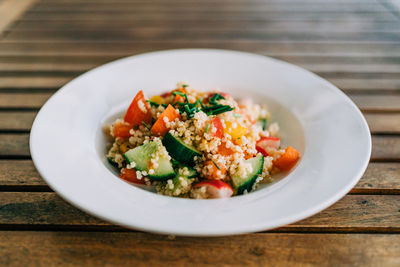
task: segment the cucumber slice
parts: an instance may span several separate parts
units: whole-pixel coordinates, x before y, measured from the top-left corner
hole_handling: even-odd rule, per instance
[[[246,176],[245,177],[241,177],[238,175],[233,175],[231,179],[232,179],[232,183],[237,192],[237,194],[243,194],[244,191],[250,192],[256,180],[262,173],[264,161],[264,157],[260,154],[259,153],[256,157],[252,158],[249,159],[244,162],[249,163],[250,163],[252,167],[252,171]]]
[[[148,172],[150,165],[150,161],[155,153],[160,149],[160,143],[153,141],[140,146],[129,150],[124,155],[128,163],[135,162],[135,169],[140,171],[144,171]],[[175,176],[175,173],[172,166],[171,161],[164,157],[159,157],[158,163],[158,167],[155,169],[153,174],[148,174],[148,178],[155,181],[162,181],[167,180]]]
[[[262,119],[258,119],[256,123],[258,125],[262,127],[262,130],[266,130],[267,123],[267,119],[265,118],[260,118]]]
[[[186,144],[179,138],[174,136],[168,132],[164,137],[162,141],[163,144],[166,148],[169,154],[176,160],[184,164],[186,164],[192,166],[194,165],[194,157],[196,156],[200,157],[201,153],[192,146]]]

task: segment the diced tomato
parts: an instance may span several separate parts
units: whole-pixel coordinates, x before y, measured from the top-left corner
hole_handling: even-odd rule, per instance
[[[132,129],[132,125],[128,124],[130,123],[122,122],[118,122],[113,125],[113,133],[114,137],[124,138],[128,138],[131,136],[130,131]]]
[[[261,153],[265,156],[268,156],[268,152],[267,154],[268,149],[275,148],[273,149],[278,149],[280,145],[280,138],[274,137],[264,137],[262,138],[256,142],[256,147],[257,151]]]
[[[205,180],[205,181],[197,183],[192,187],[197,188],[206,187],[206,191],[208,196],[208,198],[225,198],[230,197],[233,195],[233,191],[231,187],[226,183],[220,180]]]
[[[136,170],[132,169],[123,168],[122,170],[121,168],[120,178],[126,180],[126,181],[138,184],[145,184],[144,180],[143,178],[139,180],[137,177],[136,172]]]
[[[262,148],[258,146],[256,146],[256,150],[260,153],[265,157],[269,155],[267,151]]]
[[[223,166],[221,166],[216,163],[217,164],[216,166],[212,160],[210,160],[205,162],[205,168],[207,168],[208,169],[206,177],[209,179],[219,179],[223,178],[226,174],[226,168]]]
[[[222,142],[221,145],[218,146],[218,152],[220,155],[227,156],[231,155],[235,152],[231,149],[226,147],[226,143],[224,142]]]
[[[138,126],[142,124],[143,122],[149,124],[151,123],[152,117],[149,105],[146,101],[143,94],[142,90],[137,93],[137,94],[131,103],[125,115],[124,120],[124,121],[129,123],[133,126]]]
[[[275,160],[274,160],[273,164],[277,167],[283,171],[285,171],[289,170],[296,164],[300,157],[300,153],[297,150],[290,146],[288,146],[285,150],[284,154],[279,158]]]
[[[167,118],[169,122],[173,122],[176,118],[181,119],[181,118],[180,114],[176,112],[176,110],[172,105],[168,105],[167,107],[159,117],[151,129],[151,134],[159,136],[163,136],[167,133],[169,129],[166,125],[164,118]]]
[[[216,132],[215,133],[212,131],[213,136],[217,137],[218,138],[222,138],[223,136],[223,126],[221,120],[217,117],[215,117],[212,121],[212,126],[216,128]]]

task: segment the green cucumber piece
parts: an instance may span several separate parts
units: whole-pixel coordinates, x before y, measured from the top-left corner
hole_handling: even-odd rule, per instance
[[[231,179],[232,179],[232,183],[237,192],[238,195],[243,194],[244,191],[250,192],[256,180],[262,173],[264,161],[264,157],[260,154],[259,153],[256,157],[252,158],[249,159],[244,162],[249,163],[250,163],[252,167],[252,171],[246,176],[242,177],[238,175],[233,175]]]
[[[201,156],[201,152],[200,152],[192,146],[185,144],[180,138],[176,137],[174,137],[171,133],[167,132],[162,141],[163,144],[167,150],[171,157],[180,162],[187,165],[192,166],[194,165],[194,158],[195,156],[199,157]]]
[[[117,163],[114,161],[113,160],[111,157],[107,157],[107,161],[110,162],[108,163],[114,167],[119,169],[119,167],[118,163]]]
[[[148,172],[150,165],[150,161],[155,153],[160,149],[160,143],[154,141],[147,143],[135,148],[128,150],[124,155],[128,163],[135,162],[135,169],[140,171],[144,171]],[[162,181],[170,179],[176,175],[173,168],[170,160],[164,157],[159,157],[158,163],[158,167],[155,169],[153,174],[148,174],[147,177],[151,180],[158,181]]]

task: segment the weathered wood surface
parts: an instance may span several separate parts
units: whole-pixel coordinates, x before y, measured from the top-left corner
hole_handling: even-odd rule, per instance
[[[0,30],[0,231],[0,266],[50,265],[77,266],[121,265],[133,266],[174,265],[214,266],[219,265],[261,266],[316,265],[396,266],[400,264],[400,89],[400,12],[391,0],[251,0],[244,2],[240,0],[199,1],[193,0],[151,0],[38,0],[26,13]],[[303,67],[327,79],[343,90],[363,112],[373,135],[372,161],[360,181],[347,196],[326,210],[302,221],[276,229],[272,232],[220,238],[177,238],[173,240],[163,236],[132,232],[92,217],[67,204],[48,187],[33,166],[29,151],[29,131],[33,120],[39,109],[50,96],[63,85],[81,73],[106,62],[126,56],[157,50],[193,47],[231,49],[252,52],[281,59]],[[26,0],[16,0],[12,5],[17,6]],[[0,26],[5,24],[4,16],[0,16]]]
[[[233,266],[341,266],[345,265],[354,266],[396,266],[400,264],[400,235],[367,234],[289,234],[263,233],[248,235],[225,237],[207,238],[171,237],[141,233],[55,232],[34,232],[6,231],[0,233],[0,264],[7,266],[53,266],[57,265],[68,266],[99,266],[103,265],[134,266],[156,266],[160,265],[173,266],[214,266],[218,265]]]
[[[291,225],[276,229],[276,231],[335,231],[358,232],[400,232],[400,195],[348,195],[329,208],[311,217]],[[13,225],[17,228],[22,227],[34,228],[46,225],[52,226],[56,228],[81,227],[87,226],[92,229],[98,229],[103,227],[110,228],[111,224],[93,217],[69,205],[53,192],[0,192],[0,228],[9,227]]]

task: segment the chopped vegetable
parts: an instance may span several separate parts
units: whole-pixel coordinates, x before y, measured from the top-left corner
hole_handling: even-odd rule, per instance
[[[234,122],[226,121],[225,124],[224,132],[232,137],[232,139],[237,139],[244,135],[248,132],[247,128],[243,126],[238,122]]]
[[[280,138],[274,137],[264,137],[262,138],[256,142],[256,150],[261,153],[265,156],[268,156],[267,150],[272,148],[274,149],[278,149],[280,145]]]
[[[218,146],[218,153],[224,156],[228,156],[233,154],[235,152],[231,149],[226,147],[226,143],[222,142],[221,145]]]
[[[164,111],[159,117],[151,129],[151,134],[159,136],[163,136],[167,133],[169,129],[166,125],[165,119],[166,120],[170,122],[174,121],[176,118],[181,119],[181,117],[179,113],[177,113],[174,107],[170,105],[168,105],[168,106]]]
[[[126,181],[138,184],[145,184],[144,179],[145,178],[139,179],[137,178],[137,174],[135,169],[131,169],[123,168],[122,170],[121,168],[120,178],[126,180]]]
[[[144,97],[143,92],[144,91],[140,90],[135,97],[131,103],[124,117],[124,121],[129,123],[133,126],[138,126],[143,123],[141,122],[150,123],[152,119],[150,108],[147,102]]]
[[[151,127],[149,126],[144,122],[142,122],[145,127],[149,130],[151,130]]]
[[[233,195],[233,191],[231,187],[226,183],[220,180],[205,180],[194,185],[193,187],[196,188],[206,187],[206,191],[208,198],[225,198],[230,197]]]
[[[208,133],[210,127],[210,123],[207,123],[205,127],[205,133]]]
[[[113,125],[113,133],[114,137],[123,138],[128,138],[131,136],[130,131],[132,129],[132,125],[128,124],[130,123],[122,122],[118,122]]]
[[[205,162],[205,168],[207,168],[208,169],[206,177],[208,179],[219,179],[223,178],[226,174],[226,169],[224,166],[220,166],[212,160],[210,160]]]
[[[215,117],[212,121],[212,123],[213,127],[217,130],[213,133],[213,137],[214,136],[218,138],[222,138],[223,136],[224,131],[223,126],[221,120],[217,117]]]
[[[300,153],[297,150],[290,146],[288,146],[285,150],[284,154],[273,162],[277,168],[278,167],[281,170],[285,171],[289,170],[296,164],[300,157]]]
[[[150,101],[159,105],[163,104],[164,102],[164,101],[163,97],[162,97],[158,95],[155,95],[151,97],[150,100]]]

